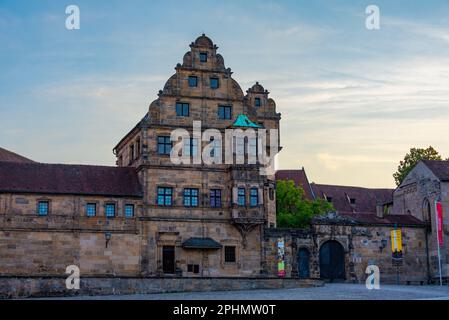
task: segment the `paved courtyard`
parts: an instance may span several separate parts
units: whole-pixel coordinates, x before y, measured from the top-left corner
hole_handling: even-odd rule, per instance
[[[180,293],[151,294],[139,295],[103,296],[82,296],[76,297],[54,298],[52,299],[89,299],[94,300],[98,299],[119,300],[401,300],[424,299],[449,300],[449,286],[409,286],[381,285],[380,290],[369,290],[362,284],[326,284],[325,287],[266,290],[234,291],[202,292]]]

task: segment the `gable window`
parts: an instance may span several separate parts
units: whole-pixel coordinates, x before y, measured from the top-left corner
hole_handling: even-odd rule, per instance
[[[210,79],[210,87],[211,89],[215,89],[219,88],[219,79],[215,77],[211,78]]]
[[[254,102],[255,107],[260,107],[261,106],[261,102],[260,98],[255,98],[255,104]]]
[[[230,120],[232,117],[232,107],[230,106],[219,106],[218,109],[218,115],[219,119],[226,120]]]
[[[189,115],[189,105],[190,104],[186,103],[177,102],[176,105],[176,114],[177,116],[181,116],[188,117]]]
[[[200,62],[204,63],[207,62],[207,52],[200,52],[199,58],[200,56]]]
[[[258,194],[258,188],[251,188],[250,191],[250,206],[253,207],[257,206],[258,204],[259,199]]]
[[[226,246],[224,247],[225,251],[225,262],[236,262],[236,247],[234,246]]]
[[[129,151],[130,155],[129,153],[130,163],[133,159],[134,161],[134,153],[135,147],[134,149],[134,145],[133,143],[130,147],[130,153]]]
[[[141,142],[139,137],[136,142],[137,150],[136,158],[139,158],[141,153]]]
[[[170,136],[158,136],[158,154],[170,154],[172,146],[172,143],[170,139]]]
[[[332,203],[333,198],[328,196],[326,196],[326,198],[327,202]]]
[[[210,192],[210,206],[213,207],[220,207],[222,206],[221,195],[221,190],[219,189],[211,189]]]
[[[245,188],[238,188],[238,197],[237,202],[239,206],[245,206],[246,204],[246,199]]]
[[[172,188],[170,187],[158,187],[157,190],[157,204],[161,206],[171,206],[172,204]]]
[[[197,87],[198,83],[198,77],[196,76],[190,76],[189,75],[188,80],[189,87]]]
[[[132,204],[126,204],[125,207],[125,216],[126,218],[130,218],[134,217],[134,205]]]
[[[116,213],[116,205],[113,203],[108,203],[110,204],[106,204],[105,211],[106,218],[107,217],[115,217]]]
[[[188,188],[184,189],[184,206],[191,207],[197,207],[198,205],[198,189],[191,188]]]
[[[87,203],[86,208],[86,213],[87,217],[95,217],[96,215],[96,203]]]
[[[49,201],[39,201],[38,204],[38,215],[40,216],[44,216],[48,215],[49,211]]]
[[[196,156],[198,152],[198,139],[194,138],[184,139],[184,145],[183,152],[185,156]]]

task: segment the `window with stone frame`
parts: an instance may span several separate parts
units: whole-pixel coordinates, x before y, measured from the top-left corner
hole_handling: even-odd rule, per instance
[[[172,144],[170,136],[159,136],[157,137],[158,149],[158,154],[163,155],[169,155],[171,151],[172,147]]]
[[[157,205],[162,206],[172,206],[173,201],[172,197],[173,193],[173,189],[170,187],[158,187],[157,190]]]
[[[107,203],[105,206],[105,216],[109,218],[115,217],[116,215],[116,204],[114,203]]]
[[[207,62],[207,52],[200,52],[199,56],[200,58],[200,62],[204,63]]]
[[[245,188],[241,187],[239,187],[237,193],[237,204],[240,206],[245,206],[246,204],[246,195]]]
[[[184,196],[183,200],[184,206],[189,207],[196,207],[198,206],[198,202],[199,190],[195,188],[186,188],[184,189],[183,198]]]
[[[134,217],[134,204],[125,204],[125,206],[124,210],[125,216],[126,218],[130,218]]]
[[[211,189],[210,192],[210,206],[216,208],[222,207],[222,193],[221,189]]]
[[[224,254],[225,262],[228,263],[235,263],[236,261],[236,247],[234,246],[225,246],[224,248],[225,252]]]
[[[256,103],[254,103],[255,107],[260,107],[261,105],[261,99],[259,98],[255,98],[254,102]]]
[[[189,87],[197,87],[198,85],[198,77],[196,76],[190,76],[189,75],[188,80]]]
[[[188,156],[194,156],[194,157],[198,155],[198,139],[194,138],[190,138],[188,139],[184,139],[183,155]]]
[[[228,120],[232,119],[232,107],[230,106],[218,106],[218,118],[222,120]]]
[[[215,77],[211,77],[210,80],[210,88],[213,89],[218,89],[219,87],[219,78]]]
[[[177,102],[176,103],[176,114],[177,116],[188,117],[189,115],[189,103]]]
[[[49,201],[45,200],[40,200],[42,201],[38,201],[38,215],[41,216],[45,216],[49,214],[49,205],[50,207]]]
[[[95,203],[87,203],[86,206],[86,216],[89,217],[95,217],[97,213],[97,204]]]
[[[253,187],[253,188],[250,189],[250,205],[251,207],[255,207],[258,206],[259,198],[258,192],[258,188]]]

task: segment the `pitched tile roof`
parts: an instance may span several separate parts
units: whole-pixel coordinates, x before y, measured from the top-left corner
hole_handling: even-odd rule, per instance
[[[114,167],[102,166],[29,163],[0,162],[0,192],[7,193],[30,193],[53,194],[72,194],[141,197],[142,195],[142,188],[139,182],[137,174],[134,168],[128,167]]]
[[[406,215],[390,214],[386,215],[382,218],[380,218],[375,214],[370,214],[372,213],[367,214],[349,213],[343,213],[342,216],[344,217],[348,217],[354,220],[359,223],[363,224],[386,225],[392,225],[398,224],[396,225],[419,226],[424,226],[427,224],[422,221],[411,215]]]
[[[27,163],[35,162],[31,160],[20,155],[5,149],[0,147],[0,161],[17,162],[29,162]]]
[[[393,195],[394,189],[378,189],[348,186],[328,185],[311,183],[311,185],[317,198],[332,198],[332,204],[337,211],[341,213],[376,213],[376,206],[379,204],[391,203],[393,200]],[[354,199],[355,203],[351,204],[349,199]]]
[[[423,162],[435,175],[440,181],[449,181],[449,161],[427,160],[423,160]]]
[[[277,170],[275,176],[276,180],[293,180],[296,186],[300,186],[304,190],[305,194],[305,198],[309,200],[314,200],[315,196],[312,189],[310,185],[305,171],[304,168],[303,169],[289,170]]]

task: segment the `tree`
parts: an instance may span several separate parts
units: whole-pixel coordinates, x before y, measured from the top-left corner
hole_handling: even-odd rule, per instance
[[[419,161],[424,160],[442,160],[441,156],[431,145],[427,149],[417,148],[411,148],[409,153],[405,154],[404,160],[400,161],[397,172],[394,173],[393,176],[397,185],[399,186],[407,175]]]
[[[329,212],[334,210],[333,206],[328,202],[322,199],[312,200],[307,200],[304,196],[305,192],[300,186],[296,187],[292,180],[278,180],[276,184],[277,226],[279,227],[300,228],[305,227],[309,224],[313,216]]]

